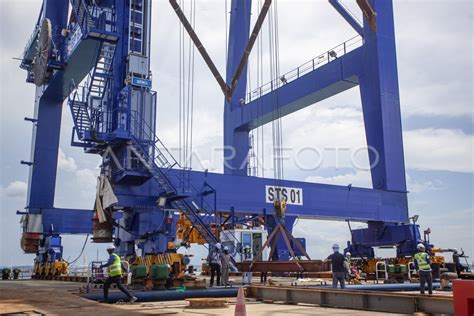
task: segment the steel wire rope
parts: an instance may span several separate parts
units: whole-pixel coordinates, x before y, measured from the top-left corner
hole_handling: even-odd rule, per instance
[[[87,244],[88,238],[89,238],[89,234],[88,233],[85,239],[84,243],[79,254],[73,261],[69,262],[66,261],[68,265],[69,266],[73,264],[77,261],[79,260],[83,253]]]

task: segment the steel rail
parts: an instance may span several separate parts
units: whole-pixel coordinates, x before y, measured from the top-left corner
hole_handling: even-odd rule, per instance
[[[279,302],[313,304],[328,307],[333,307],[362,310],[408,314],[419,312],[434,314],[454,314],[453,299],[451,296],[424,295],[418,294],[392,293],[373,291],[347,290],[320,288],[291,287],[271,286],[263,286],[253,285],[248,289],[251,296],[258,300]]]

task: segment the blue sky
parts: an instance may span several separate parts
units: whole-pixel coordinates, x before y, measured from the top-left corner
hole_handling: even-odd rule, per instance
[[[420,215],[419,225],[432,229],[431,241],[438,246],[463,248],[474,257],[473,162],[473,3],[469,1],[394,1],[402,117],[409,196],[410,213]],[[18,61],[11,58],[20,56],[33,28],[40,5],[39,1],[1,0],[0,5],[0,91],[0,137],[1,141],[0,172],[1,215],[0,220],[0,264],[27,264],[32,262],[32,256],[22,254],[19,245],[21,231],[15,211],[24,208],[28,168],[19,164],[19,160],[30,160],[31,125],[22,118],[33,114],[34,85],[25,83],[25,73],[18,68]],[[280,55],[281,73],[286,72],[355,35],[353,31],[325,0],[313,1],[280,1]],[[284,145],[294,149],[309,145],[319,147],[344,146],[353,149],[365,145],[359,93],[356,88],[284,118]],[[178,67],[178,22],[167,1],[155,1],[153,14],[152,69],[154,76],[154,89],[158,91],[157,134],[170,147],[177,147]],[[56,206],[90,208],[94,200],[95,178],[98,173],[98,157],[83,154],[81,150],[70,146],[71,120],[69,110],[64,107],[56,196]],[[195,123],[194,150],[202,159],[202,165],[194,165],[195,169],[207,168],[217,172],[222,171],[222,160],[218,157],[212,158],[209,148],[221,147],[222,141],[222,95],[201,58],[196,58]],[[291,163],[284,164],[287,178],[326,183],[370,187],[369,174],[353,168],[345,155],[336,166],[333,156],[329,153],[320,169],[304,173]],[[224,5],[216,1],[197,2],[197,32],[219,68],[224,69],[225,52]],[[310,255],[319,258],[325,256],[334,242],[344,244],[349,237],[346,223],[300,220],[295,227],[295,235],[307,238]],[[64,237],[65,258],[76,256],[85,236]],[[87,258],[95,258],[97,248],[104,258],[103,246],[90,244],[86,249]],[[271,135],[268,127],[264,127],[266,148],[271,148]],[[357,12],[355,1],[345,0],[345,4]],[[254,76],[255,60],[251,58],[249,69]],[[367,164],[367,158],[361,157],[361,164]],[[265,153],[268,162],[271,154]]]

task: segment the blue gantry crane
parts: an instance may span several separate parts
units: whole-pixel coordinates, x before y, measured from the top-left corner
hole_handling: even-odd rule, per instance
[[[247,60],[271,4],[269,0],[264,2],[254,28],[250,31],[251,0],[231,0],[226,81],[221,76],[202,45],[197,47],[224,92],[224,145],[235,153],[225,161],[224,174],[187,170],[176,161],[156,134],[156,92],[152,90],[152,77],[150,69],[151,45],[151,0],[44,0],[33,34],[26,47],[20,67],[27,71],[27,81],[36,84],[35,117],[27,119],[33,123],[31,160],[26,162],[30,170],[27,204],[23,214],[22,248],[27,252],[37,253],[37,262],[55,262],[62,258],[61,234],[92,234],[95,242],[114,241],[121,256],[136,256],[138,248],[142,255],[163,255],[176,253],[177,232],[176,223],[183,219],[211,247],[220,242],[222,230],[246,222],[261,223],[270,232],[279,224],[272,207],[275,201],[285,199],[287,206],[285,225],[290,232],[297,218],[366,222],[369,227],[352,230],[347,250],[361,257],[374,257],[373,246],[397,246],[398,256],[408,256],[415,252],[416,244],[421,241],[419,226],[409,221],[402,135],[392,0],[357,0],[365,20],[361,23],[349,13],[339,0],[328,0],[356,32],[357,36],[288,73],[253,91],[247,91]],[[251,130],[356,86],[360,89],[373,188],[329,185],[250,176],[248,171]],[[54,208],[54,200],[62,106],[68,104],[74,123],[70,144],[102,157],[101,175],[110,185],[118,201],[104,211],[105,220],[99,221],[96,210]],[[177,2],[170,0],[172,6],[196,45],[201,42]],[[289,260],[288,248],[280,240],[273,256],[275,260]]]

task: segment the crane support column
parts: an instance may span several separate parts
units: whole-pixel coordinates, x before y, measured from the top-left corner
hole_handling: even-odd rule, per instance
[[[247,79],[247,67],[245,65],[230,101],[225,100],[224,111],[224,174],[247,175],[247,158],[249,146],[249,129],[245,128],[234,128],[232,123],[232,111],[240,106],[240,100],[245,98]],[[227,86],[231,84],[232,78],[238,67],[248,41],[249,37],[251,10],[252,0],[233,0],[231,4],[231,13],[229,35],[226,77]]]
[[[27,207],[31,213],[40,213],[42,208],[52,208],[54,203],[54,197],[56,178],[62,108],[63,99],[51,99],[43,96],[45,85],[36,88],[34,116],[37,121],[33,128],[32,137],[32,143],[31,162],[33,163],[30,167],[28,195],[27,196]],[[52,30],[52,38],[57,39],[61,38],[61,30],[67,26],[68,0],[61,0],[57,1],[50,0],[44,2],[43,17],[51,20]],[[64,43],[63,41],[57,40],[56,43]]]
[[[392,191],[406,192],[406,186],[400,107],[398,79],[392,1],[371,1],[377,13],[377,32],[372,31],[368,20],[364,16],[364,34],[365,42],[363,54],[364,65],[359,77],[363,111],[367,142],[369,149],[369,157],[371,168],[373,188]]]

